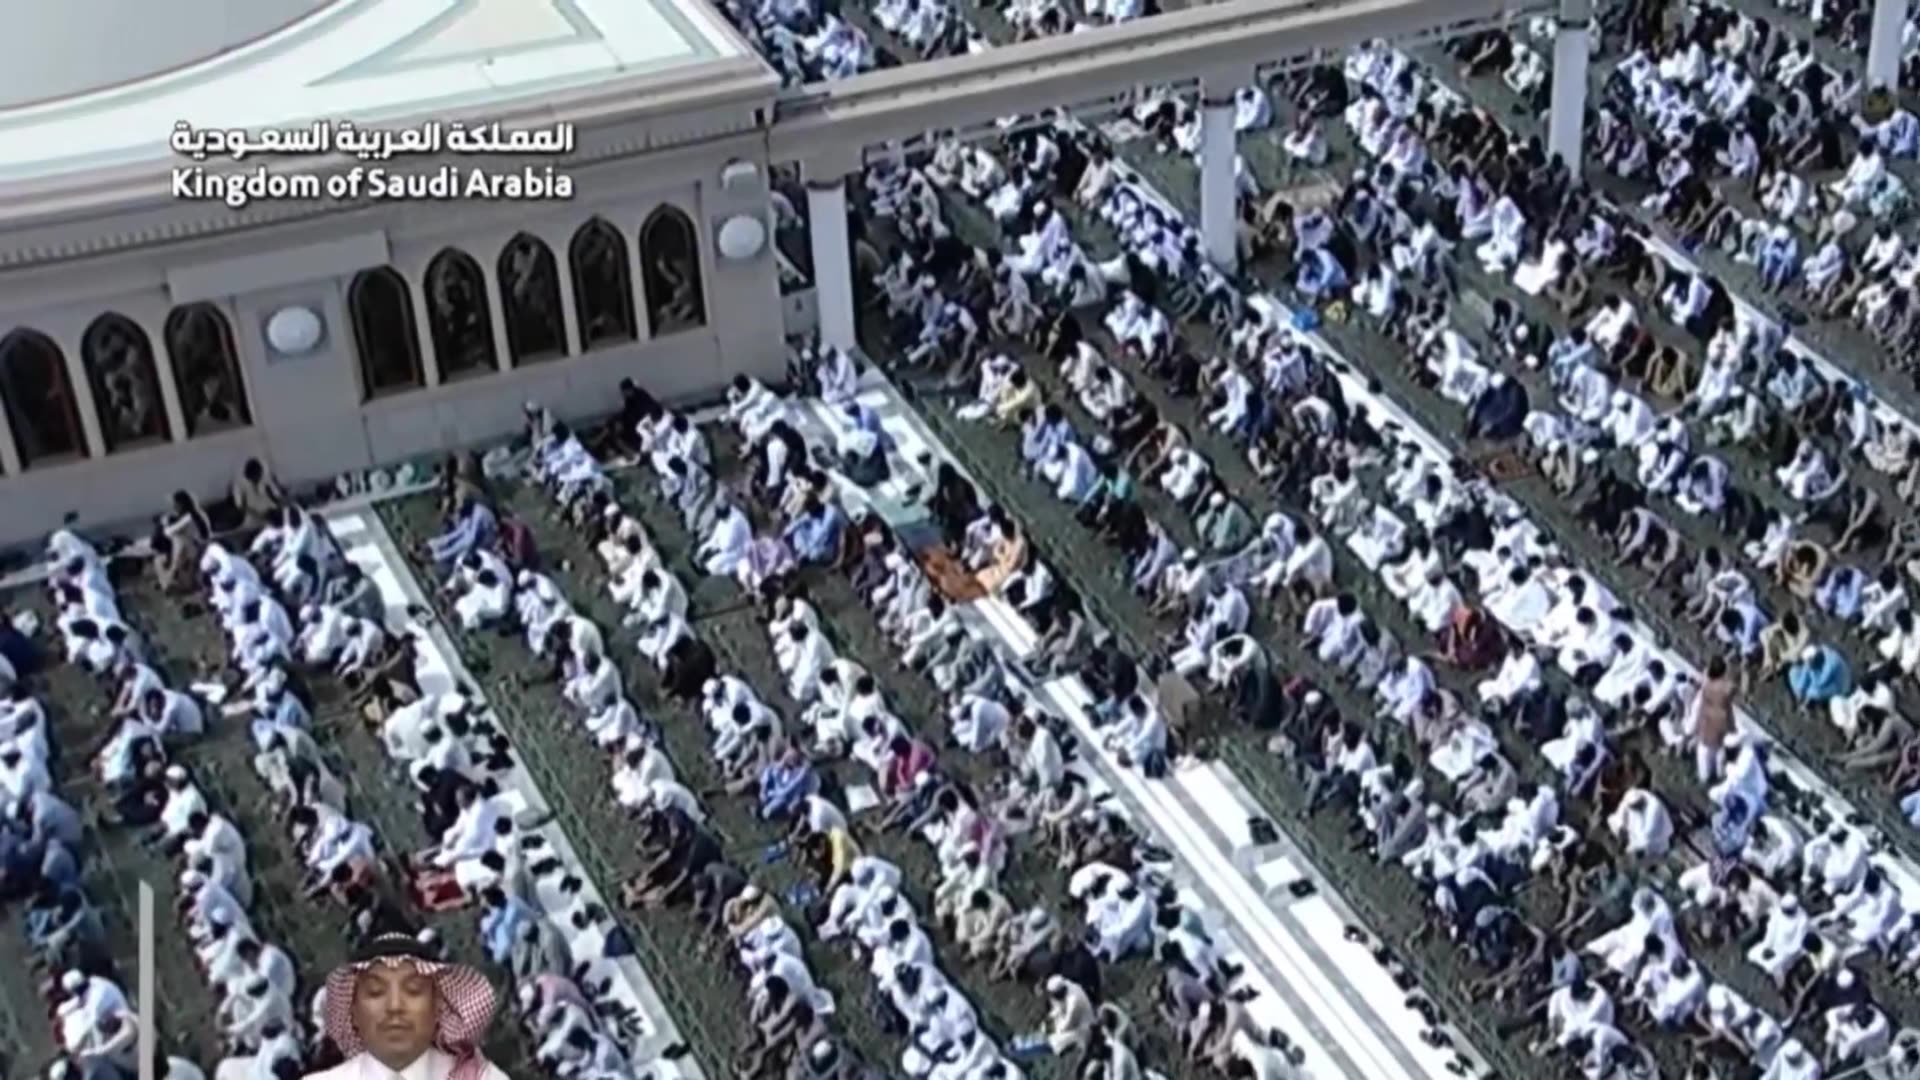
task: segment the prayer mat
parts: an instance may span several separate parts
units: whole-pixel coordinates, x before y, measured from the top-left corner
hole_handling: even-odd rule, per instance
[[[466,898],[452,871],[435,867],[413,867],[410,874],[407,889],[410,901],[417,907],[428,912],[435,913],[458,909],[465,906]]]
[[[1493,452],[1484,458],[1480,463],[1483,470],[1490,479],[1503,482],[1517,480],[1527,475],[1532,471],[1530,466],[1520,454],[1508,449],[1501,449]]]
[[[988,593],[974,575],[944,547],[929,547],[916,553],[917,559],[935,587],[947,602],[958,604],[968,603],[983,598]]]

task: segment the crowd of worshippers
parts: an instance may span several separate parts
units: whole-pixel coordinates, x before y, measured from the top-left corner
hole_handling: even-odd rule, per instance
[[[1102,966],[1141,953],[1165,963],[1162,997],[1185,1054],[1237,1076],[1289,1077],[1296,1055],[1283,1034],[1258,1027],[1246,1010],[1255,993],[1167,880],[1165,856],[1095,799],[1074,767],[1072,732],[1033,698],[996,649],[970,629],[903,539],[870,512],[847,515],[836,485],[871,486],[925,462],[902,463],[871,408],[857,399],[858,369],[843,351],[803,349],[794,356],[794,376],[830,415],[827,438],[810,446],[801,403],[743,376],[727,392],[726,419],[745,443],[745,476],[716,477],[707,433],[628,382],[616,418],[584,437],[534,405],[528,408],[526,474],[551,496],[554,513],[589,531],[622,623],[667,690],[702,716],[722,786],[697,794],[678,780],[655,721],[636,707],[607,651],[610,634],[579,613],[551,576],[507,565],[487,527],[485,480],[469,468],[449,496],[451,546],[436,553],[457,568],[447,585],[464,630],[517,632],[545,660],[584,730],[611,757],[614,798],[635,817],[646,867],[621,887],[621,902],[635,909],[690,904],[711,933],[701,951],[730,957],[746,986],[753,1036],[734,1064],[741,1076],[869,1076],[893,1063],[862,1063],[832,1029],[837,1004],[809,970],[803,932],[848,951],[873,974],[868,1003],[909,1045],[896,1067],[910,1076],[978,1080],[1019,1077],[1022,1061],[1048,1054],[1070,1059],[1077,1076],[1114,1080],[1145,1077],[1132,1017],[1102,997]],[[922,498],[960,564],[960,595],[989,592],[1013,598],[1041,634],[1039,662],[1056,671],[1094,646],[1073,594],[1032,556],[1019,526],[944,464],[923,484]],[[732,578],[766,610],[767,649],[799,714],[785,717],[743,677],[718,671],[716,656],[689,626],[687,589],[657,551],[641,518],[619,504],[606,470],[610,459],[640,463],[701,544],[690,555],[697,574]],[[830,629],[799,587],[804,572],[845,573],[907,667],[923,672],[948,699],[947,746],[929,745],[893,709],[873,672],[836,649]],[[999,1048],[933,956],[934,931],[1003,979],[1032,983],[1048,1004],[1048,1026]],[[789,837],[762,858],[798,858],[812,871],[806,884],[785,897],[771,896],[724,856],[703,799],[726,795],[751,800],[759,819],[790,824]],[[1115,675],[1096,705],[1128,760],[1164,763],[1166,725],[1148,696]],[[1002,880],[1012,846],[1037,843],[1070,877],[1078,912],[1013,909]],[[864,852],[852,821],[862,828],[923,836],[940,864],[928,912],[915,912],[897,865]],[[980,754],[1006,766],[984,790],[942,763]],[[843,782],[829,766],[842,761],[867,767],[867,784]]]
[[[14,612],[0,631],[0,796],[6,800],[4,820],[0,820],[0,897],[10,904],[21,904],[32,974],[45,993],[58,1056],[52,1063],[33,1062],[50,1076],[133,1076],[138,1031],[137,1016],[121,985],[126,975],[112,963],[101,910],[81,880],[91,846],[81,811],[54,787],[55,744],[46,709],[36,690],[41,676],[61,658],[46,639],[54,633],[64,638],[67,659],[109,679],[116,663],[140,650],[139,637],[120,619],[115,586],[96,551],[63,531],[48,546],[49,590],[60,616],[57,627],[41,627],[29,611]],[[178,735],[190,738],[200,724],[197,708],[188,715],[174,714],[184,724]]]
[[[300,862],[304,900],[327,907],[349,938],[420,923],[415,914],[459,900],[482,904],[481,946],[516,981],[519,1018],[536,1041],[540,1063],[555,1077],[630,1078],[620,1008],[610,997],[612,964],[625,948],[602,912],[578,901],[579,880],[536,835],[519,833],[499,781],[513,763],[507,744],[476,704],[458,694],[422,694],[423,638],[391,624],[382,596],[313,513],[288,500],[259,463],[250,463],[234,501],[222,507],[223,533],[189,496],[178,494],[150,540],[109,557],[66,530],[48,542],[48,585],[65,659],[97,679],[114,732],[92,752],[92,771],[111,803],[101,827],[131,830],[180,866],[174,910],[219,1009],[212,1023],[228,1056],[210,1067],[216,1080],[298,1077],[339,1057],[323,1034],[325,986],[302,980],[294,958],[257,928],[248,843],[284,843]],[[50,732],[22,677],[10,677],[5,708],[7,787],[20,826],[8,834],[8,893],[33,897],[28,930],[42,964],[59,977],[51,989],[62,1057],[47,1076],[131,1078],[135,1073],[135,1016],[101,935],[101,915],[76,881],[86,841],[74,811],[49,789]],[[389,875],[379,836],[349,812],[347,786],[315,736],[314,680],[336,680],[379,734],[415,793],[426,831],[441,842],[406,861],[418,871]],[[172,685],[117,604],[112,576],[128,565],[143,566],[195,617],[218,622],[227,655],[184,687]],[[171,749],[202,735],[220,717],[243,719],[283,837],[247,837]],[[460,549],[480,527],[465,518],[430,546],[443,555]],[[164,1076],[207,1076],[184,1058],[169,1058]],[[424,946],[444,949],[435,929],[416,930]],[[295,997],[305,985],[315,991],[304,1015]]]
[[[916,56],[901,57],[875,44],[859,23],[846,19],[839,4],[807,0],[728,0],[720,6],[728,18],[790,84],[846,78],[872,69],[896,66],[908,59],[965,55],[989,47],[985,37],[969,22],[966,5],[950,0],[874,0],[864,6],[864,17]],[[1021,41],[1113,24],[1159,13],[1158,0],[1095,0],[1071,4],[1061,0],[1010,0],[990,5]]]
[[[1750,268],[1790,321],[1839,320],[1852,324],[1888,350],[1895,367],[1911,372],[1920,338],[1914,291],[1920,260],[1908,228],[1913,197],[1895,164],[1920,155],[1920,120],[1894,98],[1864,92],[1857,74],[1832,68],[1815,57],[1815,45],[1747,12],[1713,3],[1688,6],[1679,19],[1621,19],[1621,60],[1612,66],[1586,136],[1593,168],[1640,185],[1648,192],[1639,204],[1696,248],[1710,246]],[[1460,50],[1466,76],[1500,73],[1510,87],[1544,106],[1547,43],[1521,43],[1497,31],[1472,40]],[[1839,41],[1857,43],[1862,54],[1869,4],[1817,4],[1811,17]],[[1903,28],[1903,71],[1920,74],[1915,24],[1910,18]],[[1563,273],[1576,278],[1589,253],[1568,236],[1548,255],[1576,253]],[[1663,282],[1647,280],[1647,293],[1660,292]],[[1485,196],[1504,193],[1497,184]]]
[[[1831,718],[1850,739],[1844,765],[1883,775],[1895,793],[1914,793],[1920,750],[1891,696],[1916,657],[1905,586],[1915,526],[1837,464],[1849,449],[1905,481],[1914,461],[1909,432],[1780,346],[1777,328],[1736,316],[1723,285],[1665,262],[1611,209],[1570,189],[1564,168],[1422,76],[1404,55],[1373,45],[1352,54],[1333,78],[1311,71],[1283,87],[1302,110],[1344,119],[1367,157],[1332,208],[1284,212],[1263,237],[1299,265],[1296,294],[1404,333],[1419,381],[1465,407],[1469,436],[1499,443],[1527,437],[1537,463],[1626,558],[1662,575],[1676,606],[1727,652],[1697,678],[1661,656],[1632,612],[1480,483],[1373,427],[1299,335],[1250,315],[1233,321],[1232,355],[1201,361],[1177,335],[1178,301],[1211,283],[1190,228],[1152,199],[1091,136],[1056,123],[1016,133],[1003,150],[1024,164],[1006,171],[982,148],[940,148],[926,164],[900,161],[869,172],[869,206],[904,243],[894,260],[863,256],[904,366],[939,364],[950,387],[978,389],[960,415],[1016,430],[1030,471],[1119,546],[1136,589],[1187,624],[1167,645],[1166,664],[1229,689],[1242,720],[1277,729],[1314,787],[1314,804],[1351,806],[1376,850],[1432,883],[1442,922],[1506,980],[1554,1002],[1549,1040],[1596,1075],[1644,1061],[1612,1023],[1614,995],[1786,1079],[1878,1058],[1895,1038],[1849,956],[1865,949],[1909,969],[1920,956],[1920,920],[1869,856],[1869,836],[1844,822],[1822,829],[1770,798],[1766,744],[1733,723],[1738,682],[1779,678],[1804,708]],[[1792,1002],[1788,1016],[1768,1016],[1686,956],[1668,901],[1655,892],[1604,910],[1610,935],[1576,947],[1568,926],[1527,927],[1511,898],[1532,874],[1596,883],[1618,863],[1682,858],[1680,919],[1697,933],[1739,935]],[[1285,514],[1257,526],[1178,425],[1164,420],[1070,310],[1106,303],[1106,339],[1236,441],[1281,498],[1358,553],[1440,647],[1437,655],[1402,646],[1335,582],[1327,536]],[[1455,808],[1429,802],[1410,760],[1380,762],[1366,728],[1297,677],[1276,686],[1261,645],[1244,634],[1249,591],[1299,612],[1310,647],[1406,728],[1463,796]],[[1463,239],[1484,269],[1557,302],[1562,329],[1511,300],[1458,325],[1443,285]],[[1712,824],[1711,849],[1693,850],[1629,738],[1690,757],[1709,810],[1677,812]],[[1051,362],[1098,429],[1082,432],[993,341],[1022,336]],[[938,197],[975,198],[1008,227],[1005,251],[979,251],[954,236]],[[1103,268],[1080,249],[1055,202],[1070,199],[1114,226],[1128,250]],[[1768,453],[1773,477],[1796,505],[1784,514],[1736,488],[1721,453]],[[1523,792],[1492,731],[1522,729],[1543,748],[1556,782]],[[1183,552],[1132,498],[1143,484],[1158,484],[1190,514],[1202,547]],[[1625,295],[1592,296],[1603,273],[1639,282],[1652,313],[1688,336],[1656,335]],[[1732,542],[1693,551],[1662,509],[1665,499]],[[1613,839],[1584,839],[1559,820],[1563,798],[1591,804]],[[1854,625],[1862,643],[1810,640],[1813,610]],[[1441,664],[1487,675],[1464,704],[1433,675]],[[1821,1017],[1825,1044],[1810,1050],[1786,1031],[1803,1014]],[[1811,610],[1770,616],[1761,605],[1783,588]],[[1663,422],[1629,384],[1686,406]],[[1479,586],[1476,605],[1450,579],[1456,567]],[[1380,488],[1414,520],[1411,527],[1369,494]],[[1592,925],[1584,890],[1567,924]],[[1847,654],[1871,655],[1856,679]],[[1300,137],[1303,159],[1325,143]]]
[[[34,973],[47,997],[57,1058],[28,1066],[44,1077],[132,1078],[136,1073],[140,1022],[105,930],[110,910],[89,893],[81,876],[98,842],[79,810],[53,788],[60,753],[91,755],[91,770],[112,805],[98,809],[101,829],[131,829],[179,867],[177,911],[220,1008],[209,1020],[232,1055],[217,1066],[216,1077],[297,1077],[304,1072],[304,1051],[291,1022],[295,974],[287,953],[248,929],[245,916],[253,893],[245,840],[229,818],[211,809],[186,767],[169,760],[169,753],[206,732],[208,705],[193,690],[177,688],[156,668],[147,640],[122,610],[118,585],[142,560],[108,556],[65,528],[48,539],[44,569],[51,624],[39,625],[31,613],[17,613],[3,644],[10,662],[0,674],[7,700],[0,704],[0,784],[10,804],[5,834],[4,890],[8,900],[27,900],[25,922]],[[86,674],[99,689],[98,703],[63,702],[92,708],[111,722],[112,733],[103,743],[83,748],[61,746],[33,686],[48,669],[63,662]],[[183,495],[174,504],[195,520],[176,534],[201,540],[212,534],[206,517]],[[167,1078],[205,1077],[199,1065],[171,1056],[160,1063]],[[244,634],[241,612],[232,611],[230,642]]]

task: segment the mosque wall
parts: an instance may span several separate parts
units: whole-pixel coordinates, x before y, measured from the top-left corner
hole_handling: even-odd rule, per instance
[[[784,312],[771,240],[764,131],[747,130],[576,169],[574,199],[539,203],[444,202],[372,207],[0,274],[0,546],[33,539],[73,512],[84,525],[120,524],[150,517],[176,488],[218,498],[247,457],[260,457],[292,485],[490,441],[514,431],[526,400],[581,415],[608,411],[628,376],[670,403],[716,397],[736,372],[777,380],[784,373]]]

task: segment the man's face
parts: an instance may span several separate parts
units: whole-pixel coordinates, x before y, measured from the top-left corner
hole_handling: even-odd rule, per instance
[[[435,980],[410,962],[392,965],[378,963],[361,972],[357,981],[352,1015],[357,1032],[370,1053],[392,1069],[403,1069],[430,1048],[437,1028],[438,1002]]]

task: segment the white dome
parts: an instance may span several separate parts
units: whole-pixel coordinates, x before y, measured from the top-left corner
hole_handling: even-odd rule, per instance
[[[323,323],[316,313],[306,307],[292,306],[276,311],[268,321],[266,333],[269,344],[277,353],[290,356],[305,355],[320,343],[324,329]]]
[[[726,258],[738,261],[750,259],[759,254],[766,242],[766,229],[761,220],[755,216],[741,215],[729,219],[721,227],[718,237],[719,252]]]
[[[263,40],[342,0],[184,0],[163,4],[118,0],[63,0],[49,4],[7,4],[8,32],[0,41],[0,109],[70,97],[138,82],[199,64]]]

